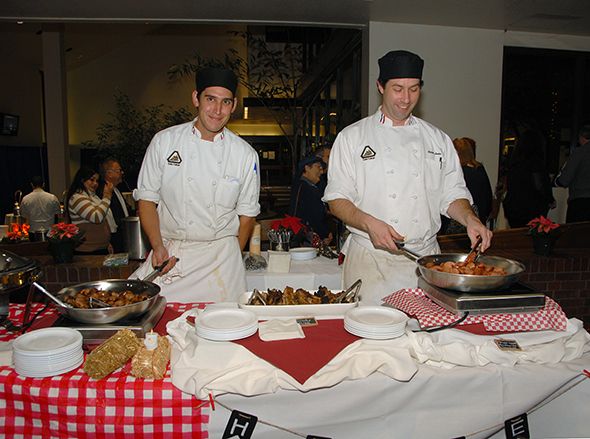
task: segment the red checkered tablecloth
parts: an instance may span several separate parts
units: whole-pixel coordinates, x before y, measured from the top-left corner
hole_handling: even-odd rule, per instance
[[[131,437],[150,438],[154,437],[195,438],[208,438],[209,404],[196,408],[203,402],[191,395],[182,392],[172,385],[169,369],[163,380],[151,380],[135,378],[131,374],[130,364],[101,380],[91,379],[81,367],[63,375],[47,378],[30,378],[19,376],[12,367],[0,366],[0,434],[4,437],[45,438],[127,438]],[[22,322],[23,304],[11,304],[9,318],[16,323]],[[167,304],[177,311],[184,312],[200,304]],[[0,340],[6,341],[16,337],[2,328],[0,332]],[[33,314],[42,308],[36,303],[33,308]]]
[[[560,331],[565,331],[567,327],[567,317],[558,304],[549,297],[546,297],[545,306],[538,311],[533,313],[481,315],[468,316],[460,325],[466,325],[482,323],[487,331],[494,332],[512,332],[546,330],[550,329]],[[415,316],[423,328],[431,326],[446,325],[453,323],[460,318],[443,308],[427,297],[422,289],[404,289],[391,294],[382,300],[387,303],[411,316]]]

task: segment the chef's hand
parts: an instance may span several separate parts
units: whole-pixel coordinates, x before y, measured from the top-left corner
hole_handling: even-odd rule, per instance
[[[476,243],[480,236],[482,237],[481,252],[483,252],[490,247],[493,234],[490,230],[485,227],[478,218],[474,216],[467,219],[467,233],[471,241],[472,248]]]
[[[157,267],[161,265],[170,258],[167,250],[163,245],[159,245],[154,247],[152,255],[152,266]],[[161,271],[161,275],[162,275],[168,272],[175,266],[176,262],[176,258],[173,257],[166,265]]]
[[[399,250],[395,243],[395,240],[403,241],[403,237],[396,232],[395,229],[388,224],[376,218],[372,217],[367,220],[367,230],[372,243],[377,248],[388,250]]]

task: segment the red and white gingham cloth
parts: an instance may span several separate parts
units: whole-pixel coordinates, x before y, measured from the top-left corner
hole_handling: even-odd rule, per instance
[[[560,331],[565,331],[567,327],[567,317],[558,304],[550,298],[546,296],[545,306],[537,312],[530,313],[508,314],[478,315],[468,316],[460,325],[482,323],[487,331],[494,332],[516,332],[545,330],[550,329]],[[451,324],[460,318],[443,308],[427,297],[422,289],[402,289],[386,297],[382,300],[409,315],[417,318],[421,327],[425,327]]]
[[[169,369],[162,380],[139,379],[132,376],[130,364],[101,380],[91,379],[81,367],[64,375],[46,378],[29,378],[18,375],[12,367],[0,367],[0,434],[4,437],[45,438],[128,438],[132,437],[147,438],[208,438],[209,404],[197,408],[202,402],[190,394],[184,393],[172,385]],[[10,319],[17,324],[22,321],[23,304],[10,304]],[[195,308],[197,304],[174,304],[167,305],[180,312]],[[0,332],[0,340],[6,341],[16,337],[2,328]],[[34,304],[33,314],[41,309],[41,305]]]

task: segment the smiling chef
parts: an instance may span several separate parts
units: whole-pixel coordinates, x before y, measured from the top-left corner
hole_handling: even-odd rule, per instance
[[[196,89],[192,94],[192,100],[197,110],[197,118],[190,122],[165,129],[154,136],[145,154],[134,196],[137,201],[140,220],[153,249],[146,261],[132,276],[141,279],[166,260],[171,259],[154,282],[160,285],[162,294],[171,302],[207,302],[234,301],[247,289],[244,265],[241,252],[248,239],[256,217],[260,211],[259,198],[260,185],[258,155],[250,145],[225,127],[236,107],[237,77],[232,71],[220,68],[203,68],[196,73]]]
[[[343,285],[348,286],[360,278],[363,282],[361,294],[363,302],[380,303],[382,298],[399,289],[417,287],[416,264],[399,251],[395,241],[404,241],[408,249],[424,255],[441,252],[435,237],[441,225],[440,214],[446,215],[465,225],[473,245],[482,236],[482,251],[489,247],[492,234],[471,210],[471,196],[465,184],[459,160],[449,136],[437,128],[413,115],[412,111],[418,102],[423,84],[422,77],[424,62],[418,55],[407,51],[399,50],[389,52],[379,60],[380,71],[377,85],[382,97],[382,103],[377,112],[346,128],[338,135],[331,152],[328,183],[323,200],[329,203],[332,213],[344,221],[351,233],[344,246]]]

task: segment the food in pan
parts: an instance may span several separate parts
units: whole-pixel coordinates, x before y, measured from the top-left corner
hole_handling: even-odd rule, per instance
[[[152,298],[148,293],[135,294],[130,291],[126,291],[120,292],[99,290],[95,288],[86,288],[78,292],[75,296],[66,297],[63,301],[75,307],[75,308],[86,309],[92,308],[89,303],[90,298],[97,299],[107,304],[112,307],[116,307],[128,305],[140,302]]]
[[[328,304],[337,303],[336,300],[342,292],[338,293],[333,293],[324,286],[320,286],[315,295],[301,288],[296,290],[288,286],[282,291],[278,289],[270,289],[266,292],[261,292],[259,293],[262,297],[266,305],[298,305],[321,304]],[[253,305],[264,305],[260,299],[257,297],[250,303]],[[340,303],[349,303],[346,299]]]
[[[447,261],[439,265],[436,265],[432,262],[426,264],[424,267],[437,271],[448,273],[491,276],[504,275],[509,274],[502,267],[486,266],[484,263],[478,262],[477,263],[464,261],[465,262],[459,262]]]

